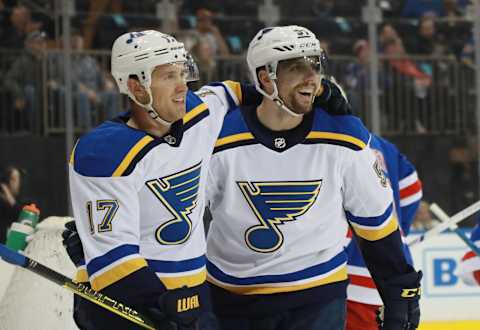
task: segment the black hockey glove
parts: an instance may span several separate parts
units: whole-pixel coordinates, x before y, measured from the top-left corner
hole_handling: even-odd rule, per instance
[[[149,317],[159,329],[172,330],[196,330],[198,327],[198,319],[200,315],[202,307],[202,303],[200,299],[200,293],[198,289],[194,287],[192,288],[184,287],[182,288],[167,291],[160,296],[157,302],[157,307],[151,308],[149,310]]]
[[[314,106],[322,107],[326,111],[330,114],[335,115],[347,115],[352,114],[352,109],[343,91],[339,85],[332,79],[322,78],[322,84],[323,90],[322,94],[316,97],[314,101]]]
[[[63,238],[62,242],[70,258],[75,265],[75,266],[79,266],[84,259],[84,253],[82,244],[76,228],[75,222],[73,220],[65,224],[65,229],[62,233],[62,238]]]
[[[380,312],[378,318],[380,330],[414,330],[418,327],[420,319],[420,310],[419,306],[420,292],[420,281],[422,277],[422,271],[417,272],[413,270],[411,272],[386,281],[379,288],[384,304],[384,306]]]

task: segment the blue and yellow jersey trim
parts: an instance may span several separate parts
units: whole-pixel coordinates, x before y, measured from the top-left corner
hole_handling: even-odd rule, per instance
[[[206,280],[207,275],[205,266],[206,260],[205,256],[204,255],[191,259],[175,261],[147,260],[149,268],[156,272],[162,283],[167,289],[176,289],[184,286],[191,287],[197,286],[203,284]]]
[[[215,153],[228,149],[244,145],[254,144],[258,143],[258,142],[253,135],[249,130],[245,121],[241,113],[240,108],[237,108],[227,114],[224,120],[224,122],[218,138],[215,144],[214,151],[213,153]]]
[[[286,292],[298,291],[332,283],[343,281],[347,280],[347,270],[346,266],[347,260],[345,252],[342,251],[328,261],[310,267],[302,270],[286,274],[272,275],[265,275],[249,277],[236,277],[225,273],[211,262],[207,260],[207,265],[208,275],[207,280],[211,283],[233,293],[245,295],[264,294],[270,294]]]
[[[209,115],[209,112],[207,104],[203,102],[199,96],[189,90],[187,93],[186,102],[186,113],[183,118],[184,131],[192,127],[203,119]]]
[[[221,82],[214,82],[207,85],[207,86],[220,87],[224,88],[226,98],[228,103],[229,109],[233,109],[242,104],[243,102],[243,98],[242,85],[238,82],[228,80]]]
[[[356,216],[351,213],[347,211],[345,212],[347,220],[349,221],[353,228],[353,229],[358,236],[369,241],[374,241],[379,240],[389,235],[398,229],[398,222],[395,215],[395,212],[393,212],[393,204],[390,204],[386,211],[382,215],[378,216],[370,217],[362,217]]]
[[[139,255],[139,248],[137,245],[125,244],[113,249],[106,253],[91,260],[86,266],[92,288],[98,291],[116,282],[142,268],[147,266],[146,260]]]
[[[317,108],[315,114],[314,122],[311,131],[307,136],[303,144],[313,144],[320,143],[338,145],[354,150],[362,150],[369,144],[370,134],[359,118],[351,115],[337,116],[332,116],[325,112],[323,109]]]

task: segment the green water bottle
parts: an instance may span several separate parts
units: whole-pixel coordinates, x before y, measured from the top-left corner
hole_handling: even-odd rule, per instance
[[[39,218],[40,211],[35,204],[30,204],[24,206],[18,217],[18,220],[12,224],[9,231],[8,230],[6,245],[10,248],[16,251],[23,251],[27,244],[27,237],[33,234],[36,226],[38,222]]]

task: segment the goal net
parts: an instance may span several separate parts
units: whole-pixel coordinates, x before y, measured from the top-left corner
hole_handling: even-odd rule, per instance
[[[0,260],[0,280],[5,285],[3,297],[0,289],[0,330],[23,330],[27,329],[48,330],[60,329],[64,330],[77,329],[72,317],[73,301],[73,294],[58,285],[27,270],[17,267],[12,269],[4,262]],[[61,236],[65,223],[72,218],[50,217],[39,223],[32,239],[25,250],[25,255],[71,278],[75,272],[75,268],[62,245]]]

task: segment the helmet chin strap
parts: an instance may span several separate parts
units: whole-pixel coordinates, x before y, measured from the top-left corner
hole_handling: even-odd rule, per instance
[[[131,99],[148,113],[150,117],[162,125],[168,127],[169,127],[174,123],[165,120],[157,113],[153,107],[153,97],[150,88],[146,88],[150,100],[148,104],[143,104],[139,102],[131,92],[129,92],[130,96]]]
[[[273,79],[272,81],[274,89],[274,90],[272,94],[267,94],[259,85],[255,84],[257,91],[269,99],[276,103],[277,106],[285,111],[290,115],[294,117],[302,117],[303,115],[304,114],[299,114],[294,112],[289,108],[285,105],[285,103],[280,97],[278,94],[278,90],[276,82]]]

